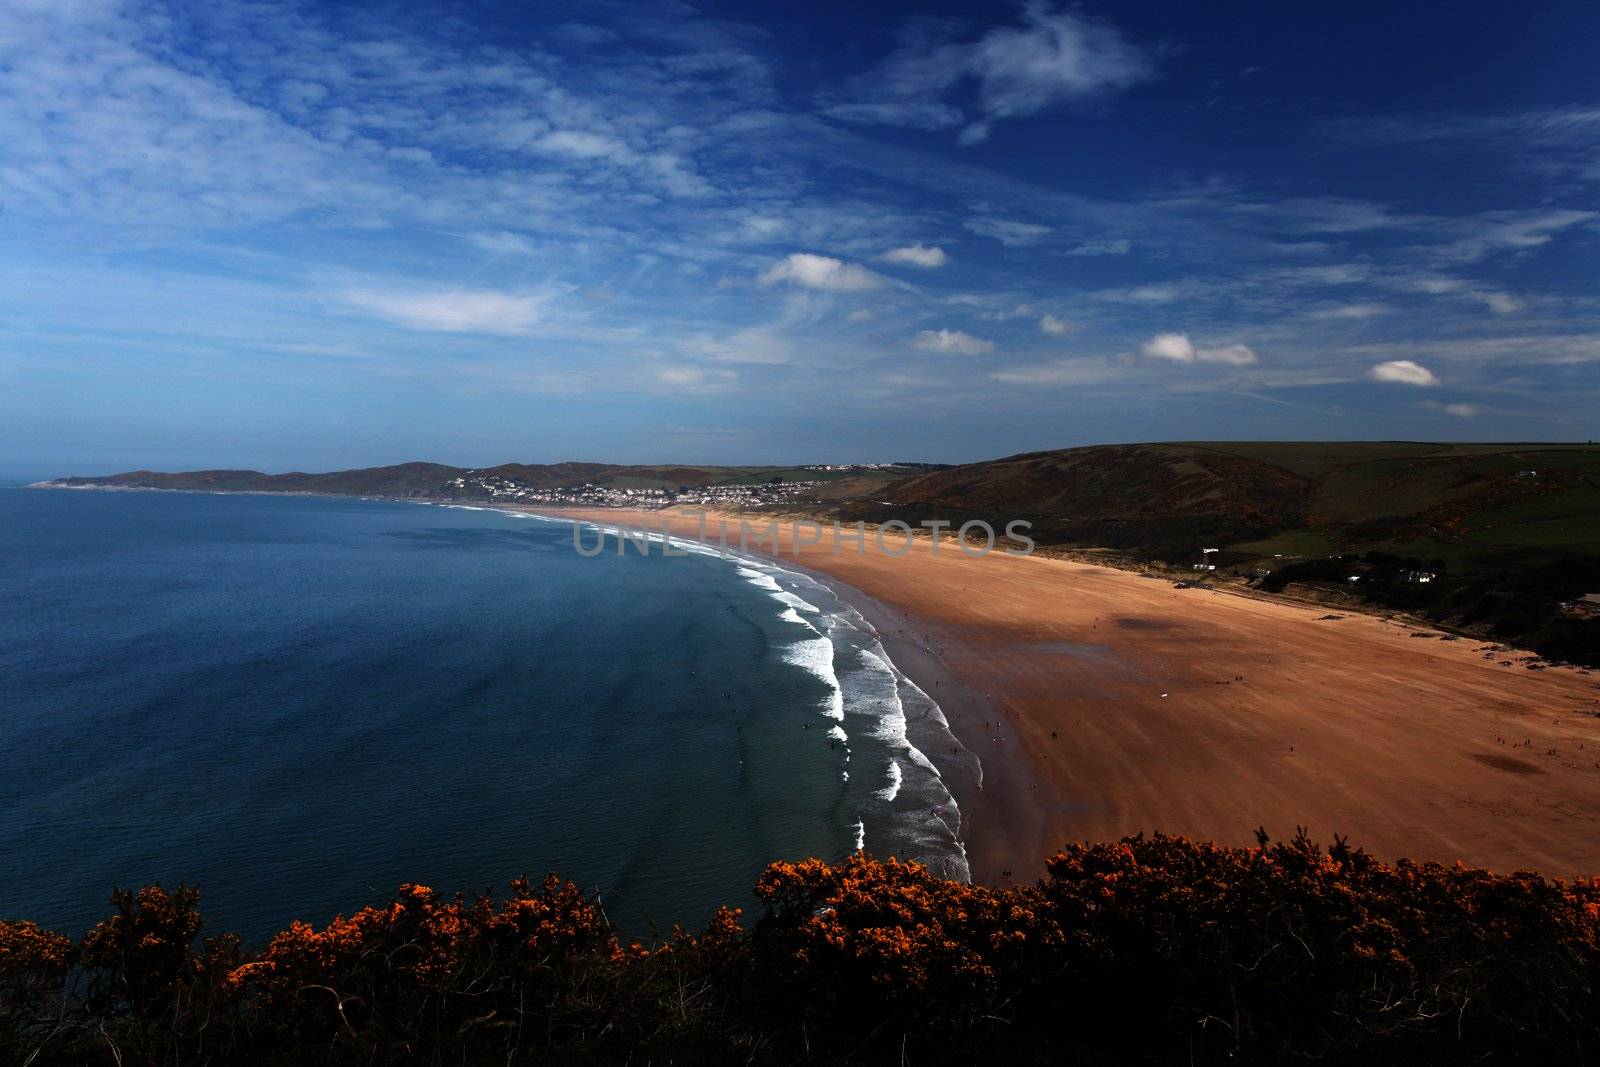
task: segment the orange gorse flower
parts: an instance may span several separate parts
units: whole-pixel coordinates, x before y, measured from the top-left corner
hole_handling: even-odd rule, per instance
[[[934,1062],[1013,1060],[1264,1062],[1292,1058],[1337,1062],[1548,1061],[1600,1039],[1600,879],[1557,881],[1524,871],[1503,876],[1457,864],[1381,863],[1339,839],[1325,850],[1301,832],[1288,841],[1241,849],[1159,835],[1065,848],[1049,859],[1040,882],[997,887],[943,880],[918,863],[853,855],[835,865],[812,859],[770,864],[754,887],[761,911],[748,929],[736,909],[718,909],[700,934],[674,928],[666,939],[622,942],[597,899],[559,878],[514,881],[504,895],[443,896],[425,885],[403,884],[392,899],[317,926],[296,921],[253,953],[228,936],[202,942],[198,892],[154,886],[113,895],[113,914],[78,943],[28,922],[0,922],[0,1062],[108,1062],[109,1040],[127,1062],[223,1062],[232,1058],[337,1063],[507,1062],[537,1058],[732,1063],[810,1058]]]

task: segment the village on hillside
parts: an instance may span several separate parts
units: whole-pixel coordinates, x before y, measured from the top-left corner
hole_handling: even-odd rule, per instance
[[[591,483],[558,487],[533,487],[512,479],[496,476],[470,476],[456,477],[445,486],[446,490],[461,498],[557,506],[655,509],[687,504],[745,507],[813,497],[824,483],[820,481],[791,481],[775,479],[768,482],[674,487],[670,488],[604,486]]]

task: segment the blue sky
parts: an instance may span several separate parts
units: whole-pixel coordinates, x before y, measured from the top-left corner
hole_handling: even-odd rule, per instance
[[[1600,407],[1600,94],[1592,73],[1600,5],[1188,4],[784,5],[723,4],[179,5],[108,0],[10,0],[0,17],[0,472],[17,476],[199,466],[324,469],[428,458],[465,465],[570,459],[718,462],[960,460],[1101,441],[1212,438],[1589,439]]]

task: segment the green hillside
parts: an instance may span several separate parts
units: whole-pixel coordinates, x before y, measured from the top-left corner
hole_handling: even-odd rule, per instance
[[[1101,446],[1028,454],[951,468],[898,482],[886,491],[879,512],[946,513],[953,516],[1032,519],[1044,543],[1115,549],[1174,562],[1189,560],[1203,547],[1223,547],[1234,565],[1285,556],[1378,551],[1446,560],[1459,574],[1523,567],[1600,553],[1600,445],[1505,444],[1193,442],[1189,443]]]
[[[1600,589],[1600,447],[1587,444],[1504,444],[1199,442],[1092,447],[1021,455],[911,477],[841,509],[850,517],[875,521],[982,518],[998,527],[1013,519],[1028,519],[1041,545],[1102,550],[1188,569],[1203,558],[1217,567],[1217,579],[1344,604],[1354,602],[1424,614],[1440,625],[1536,649],[1550,658],[1600,665],[1600,619],[1578,617],[1562,605]]]

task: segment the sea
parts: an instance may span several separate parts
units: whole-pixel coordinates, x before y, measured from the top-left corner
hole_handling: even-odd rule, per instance
[[[922,860],[947,877],[967,877],[957,802],[924,751],[958,748],[934,702],[896,668],[863,616],[815,578],[767,561],[674,541],[675,554],[611,536],[598,556],[576,551],[573,523],[478,507],[324,497],[0,488],[0,914],[80,935],[106,914],[114,887],[199,885],[208,932],[234,931],[257,943],[296,918],[317,924],[386,899],[404,882],[472,893],[553,871],[595,893],[627,936],[701,926],[719,904],[756,909],[751,885],[768,862],[816,856],[834,862],[857,850]],[[589,526],[575,535],[590,553],[603,531]]]

